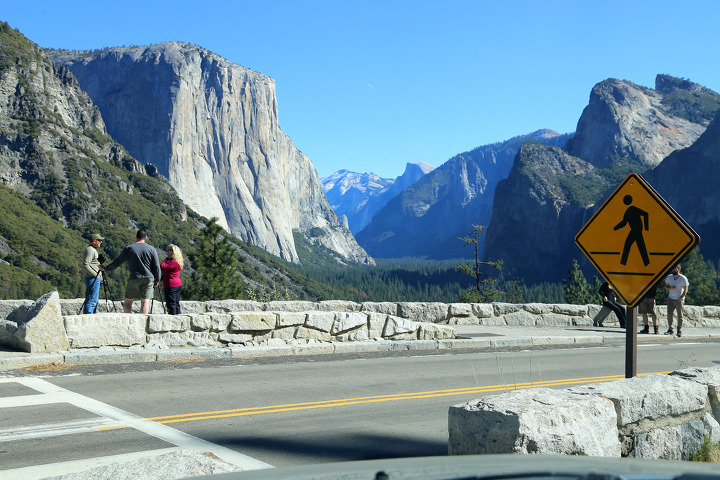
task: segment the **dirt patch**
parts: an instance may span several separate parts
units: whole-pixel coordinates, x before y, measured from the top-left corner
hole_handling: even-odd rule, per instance
[[[62,363],[52,362],[53,363],[36,365],[25,367],[17,370],[20,371],[29,371],[38,372],[55,371],[59,371],[68,370],[74,368],[79,368],[75,365],[67,365]]]
[[[180,359],[167,361],[164,363],[178,363],[197,362],[202,362],[206,360],[203,358],[189,358],[187,359]]]

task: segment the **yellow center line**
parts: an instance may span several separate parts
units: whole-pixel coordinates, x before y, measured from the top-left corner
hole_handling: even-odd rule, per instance
[[[394,394],[307,402],[289,404],[215,411],[152,417],[145,419],[164,424],[262,414],[343,406],[405,400],[461,395],[476,393],[503,391],[593,382],[603,382],[622,379],[625,375],[613,375],[609,376],[588,377],[537,382],[530,382],[491,386],[429,391],[400,394]],[[107,424],[109,425],[94,430],[103,430],[121,428],[126,428],[126,425],[116,424]],[[670,372],[657,372],[653,374],[666,374]]]

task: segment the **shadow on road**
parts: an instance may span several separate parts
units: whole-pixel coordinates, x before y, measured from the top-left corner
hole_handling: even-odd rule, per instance
[[[447,455],[447,441],[434,441],[426,439],[388,435],[364,434],[349,434],[340,436],[316,436],[308,440],[284,438],[244,437],[233,439],[224,439],[223,445],[251,456],[262,459],[266,455],[280,455],[289,459],[297,458],[299,463],[315,463],[426,456],[438,456]]]

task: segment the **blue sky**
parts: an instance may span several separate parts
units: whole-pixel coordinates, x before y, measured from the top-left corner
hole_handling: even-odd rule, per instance
[[[569,0],[522,1],[418,0],[400,2],[367,0],[361,2],[304,0],[171,1],[0,0],[0,18],[42,47],[88,49],[182,41],[196,44],[239,64],[275,79],[281,128],[312,161],[321,177],[343,168],[393,178],[403,173],[406,162],[426,162],[436,167],[458,153],[548,127],[562,133],[574,131],[594,85],[607,78],[625,79],[652,88],[657,73],[683,77],[720,92],[720,37],[717,33],[720,0],[593,1]]]

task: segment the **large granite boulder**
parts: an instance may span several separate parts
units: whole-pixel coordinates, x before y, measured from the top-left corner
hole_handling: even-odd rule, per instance
[[[48,352],[57,352],[69,350],[69,345],[64,326],[61,311],[59,295],[57,291],[53,291],[44,295],[32,304],[20,306],[8,315],[7,319],[0,321],[0,345],[7,346],[31,353]]]
[[[604,383],[589,384],[568,389],[572,393],[583,395],[599,396],[612,402],[615,408],[619,438],[621,442],[623,456],[672,460],[686,460],[702,446],[705,436],[717,439],[720,426],[710,413],[710,407],[708,399],[708,386],[701,381],[688,381],[681,375],[650,375]]]
[[[604,398],[578,395],[563,391],[542,388],[529,390],[517,390],[499,395],[471,401],[450,407],[448,420],[449,440],[449,455],[475,454],[524,453],[606,456],[620,456],[620,443],[618,439],[617,420],[613,404]]]

